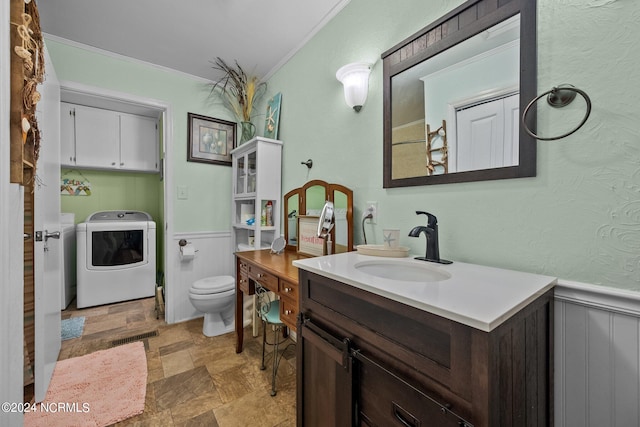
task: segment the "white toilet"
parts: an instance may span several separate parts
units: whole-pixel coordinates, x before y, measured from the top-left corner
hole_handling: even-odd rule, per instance
[[[215,276],[208,277],[195,281],[189,290],[189,297],[192,304],[197,310],[204,313],[203,334],[208,337],[217,336],[234,330],[235,286],[235,279],[231,276]]]

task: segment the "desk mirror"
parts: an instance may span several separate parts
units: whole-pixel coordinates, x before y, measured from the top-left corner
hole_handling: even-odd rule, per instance
[[[520,121],[520,112],[536,94],[536,0],[511,0],[500,2],[488,0],[470,0],[383,54],[384,82],[384,188],[536,176],[536,141],[523,130]],[[528,117],[528,124],[535,127],[535,116]]]
[[[340,253],[353,250],[353,192],[348,188],[339,184],[333,184],[320,180],[311,180],[303,186],[289,191],[284,197],[285,220],[284,228],[288,250],[297,250],[298,244],[298,216],[303,215],[319,217],[326,201],[331,201],[334,205],[334,211],[335,225],[330,232],[332,249],[330,253]]]

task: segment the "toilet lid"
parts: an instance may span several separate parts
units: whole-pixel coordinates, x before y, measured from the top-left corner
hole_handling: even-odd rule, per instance
[[[215,276],[213,277],[208,277],[195,281],[190,290],[190,292],[196,294],[212,294],[224,292],[235,289],[235,279],[230,276]]]

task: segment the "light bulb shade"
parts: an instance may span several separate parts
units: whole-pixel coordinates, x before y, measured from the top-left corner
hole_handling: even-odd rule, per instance
[[[366,101],[368,92],[368,82],[371,69],[371,64],[367,63],[352,63],[341,67],[336,73],[336,78],[344,85],[344,94],[347,105],[357,111],[359,111]]]

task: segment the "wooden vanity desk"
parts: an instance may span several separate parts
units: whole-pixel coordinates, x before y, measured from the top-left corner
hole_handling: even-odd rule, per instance
[[[353,247],[353,191],[337,183],[330,183],[320,180],[313,180],[286,193],[283,199],[282,207],[284,214],[284,235],[286,239],[286,250],[279,254],[272,254],[269,249],[236,252],[236,310],[235,319],[236,341],[236,354],[243,351],[243,335],[244,295],[254,295],[256,282],[273,292],[280,298],[280,320],[292,331],[296,331],[299,302],[298,268],[293,265],[293,261],[312,257],[316,255],[300,252],[297,244],[299,235],[298,228],[298,215],[319,216],[326,201],[331,201],[335,207],[335,225],[331,231],[331,253],[343,252]],[[258,197],[257,200],[267,200],[269,197]]]
[[[280,297],[280,317],[282,321],[290,330],[295,331],[298,311],[298,268],[292,265],[292,261],[309,257],[294,251],[286,250],[279,254],[274,254],[268,249],[263,250],[236,252],[236,303],[235,320],[236,342],[236,354],[243,351],[243,319],[244,311],[243,304],[244,294],[251,295],[255,294],[255,282],[259,283]]]

